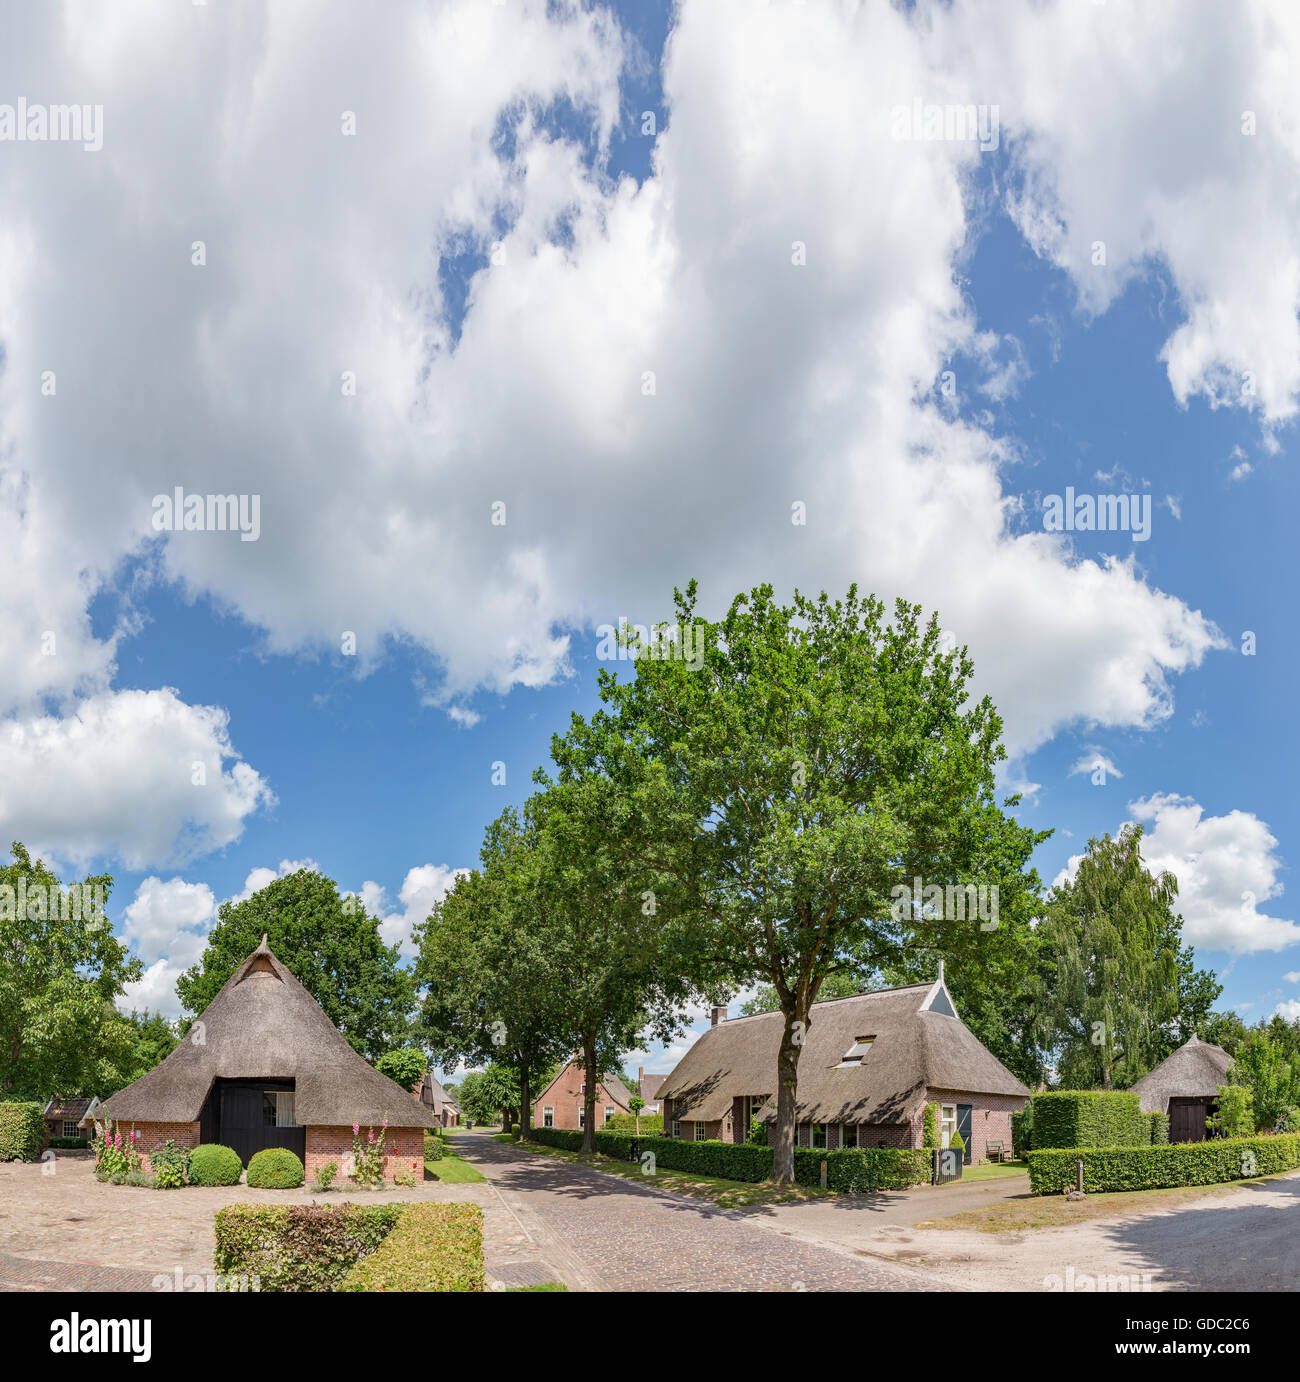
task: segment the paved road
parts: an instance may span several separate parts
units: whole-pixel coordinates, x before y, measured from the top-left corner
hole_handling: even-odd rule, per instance
[[[552,1241],[539,1245],[542,1252],[574,1269],[565,1274],[593,1289],[620,1291],[848,1291],[952,1289],[915,1270],[864,1258],[838,1246],[807,1244],[774,1231],[752,1216],[649,1187],[576,1164],[519,1150],[476,1130],[456,1137],[457,1152],[478,1166],[522,1220],[536,1225]]]

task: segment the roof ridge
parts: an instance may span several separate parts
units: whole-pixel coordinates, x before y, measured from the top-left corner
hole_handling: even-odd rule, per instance
[[[832,1004],[892,993],[904,992],[913,989],[923,989],[927,991],[934,987],[935,980],[929,980],[906,985],[891,986],[873,990],[867,990],[857,994],[843,995],[832,998],[815,1000],[811,1007],[815,1008]],[[765,1012],[748,1014],[726,1019],[716,1024],[717,1027],[728,1026],[751,1019],[771,1016],[779,1013],[781,1009],[772,1009]]]

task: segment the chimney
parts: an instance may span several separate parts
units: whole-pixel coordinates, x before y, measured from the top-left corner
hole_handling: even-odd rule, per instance
[[[711,1025],[715,1026],[727,1020],[728,1010],[726,1006],[713,1006],[711,1016],[712,1018]]]
[[[644,1075],[644,1067],[639,1065],[638,1070],[638,1085],[639,1085]]]

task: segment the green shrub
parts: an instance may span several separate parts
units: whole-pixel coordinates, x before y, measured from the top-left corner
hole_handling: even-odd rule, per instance
[[[578,1131],[539,1127],[535,1126],[530,1130],[530,1140],[545,1145],[556,1147],[564,1150],[581,1151],[582,1133]],[[597,1134],[598,1139],[603,1134]]]
[[[965,1145],[964,1140],[958,1131],[954,1130],[950,1138],[949,1145],[949,1149],[961,1151],[964,1155],[965,1149]]]
[[[1034,1111],[1032,1139],[1034,1149],[1119,1146],[1130,1147],[1146,1145],[1150,1134],[1150,1121],[1141,1109],[1138,1095],[1128,1091],[1103,1090],[1071,1091],[1049,1092],[1035,1095],[1031,1102]]]
[[[796,1182],[814,1187],[820,1183],[820,1163],[827,1162],[827,1188],[842,1193],[864,1193],[887,1189],[900,1189],[930,1181],[932,1152],[926,1149],[862,1148],[844,1148],[832,1150],[796,1149],[794,1155]]]
[[[321,1165],[318,1170],[316,1179],[312,1183],[311,1187],[312,1191],[326,1192],[330,1191],[339,1171],[338,1162],[330,1161]]]
[[[1093,1193],[1213,1184],[1300,1168],[1300,1134],[1212,1140],[1203,1142],[1121,1148],[1032,1150],[1028,1155],[1031,1189],[1034,1194],[1062,1193],[1076,1185],[1076,1162],[1084,1161],[1084,1190]]]
[[[1160,1112],[1155,1112],[1148,1115],[1150,1122],[1150,1136],[1148,1140],[1151,1145],[1156,1146],[1169,1144],[1170,1126],[1170,1120],[1168,1115]]]
[[[513,1136],[519,1137],[521,1130],[521,1125],[517,1123],[512,1123],[510,1127],[510,1131]]]
[[[356,1262],[338,1289],[346,1291],[409,1291],[480,1292],[484,1290],[483,1211],[477,1204],[425,1203],[409,1206],[376,1251]]]
[[[444,1158],[446,1149],[443,1140],[426,1132],[424,1139],[424,1160],[436,1162]]]
[[[1274,1126],[1274,1131],[1280,1133],[1300,1132],[1300,1109],[1290,1105],[1279,1114]]]
[[[149,1155],[153,1173],[157,1187],[161,1189],[179,1188],[184,1185],[189,1162],[189,1152],[185,1149],[177,1147],[170,1137],[163,1147],[152,1151]]]
[[[87,1149],[92,1145],[88,1138],[72,1137],[50,1137],[47,1145],[52,1148],[73,1150]]]
[[[214,1266],[217,1272],[259,1277],[262,1291],[320,1291],[336,1289],[359,1259],[376,1250],[407,1207],[400,1205],[358,1205],[346,1202],[339,1206],[234,1204],[220,1209],[215,1216]]]
[[[1030,1099],[1021,1111],[1011,1113],[1011,1128],[1013,1153],[1018,1158],[1023,1158],[1025,1153],[1033,1147],[1033,1103]]]
[[[923,1148],[928,1149],[938,1148],[940,1139],[940,1110],[938,1104],[929,1101],[924,1107],[923,1122]]]
[[[238,1184],[244,1169],[239,1156],[232,1148],[219,1144],[201,1144],[191,1152],[189,1166],[189,1183],[196,1186],[226,1186]]]
[[[0,1161],[37,1161],[43,1149],[45,1138],[45,1127],[42,1116],[42,1105],[32,1102],[0,1102]]]
[[[305,1173],[302,1161],[291,1150],[284,1148],[264,1148],[252,1157],[247,1167],[246,1182],[249,1187],[280,1189],[296,1188],[304,1185]]]
[[[636,1131],[636,1120],[632,1114],[616,1114],[599,1130],[609,1132],[617,1132]],[[663,1131],[663,1114],[646,1114],[642,1113],[640,1117],[640,1135],[661,1135]]]
[[[1250,1137],[1255,1131],[1253,1108],[1253,1089],[1237,1085],[1225,1085],[1218,1088],[1216,1112],[1207,1119],[1210,1128],[1224,1138]]]
[[[115,1183],[148,1188],[161,1188],[157,1177],[138,1171],[132,1171],[116,1179]]]

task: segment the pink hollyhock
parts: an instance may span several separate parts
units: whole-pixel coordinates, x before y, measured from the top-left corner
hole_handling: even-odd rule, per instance
[[[359,1134],[359,1127],[358,1123],[354,1121],[352,1125],[352,1129],[354,1136]]]

